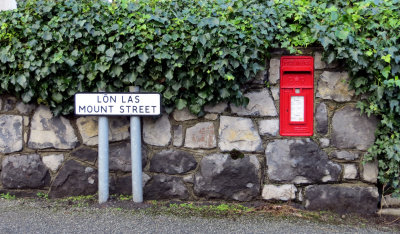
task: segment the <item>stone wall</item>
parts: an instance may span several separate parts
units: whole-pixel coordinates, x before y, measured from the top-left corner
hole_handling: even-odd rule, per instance
[[[251,100],[246,108],[224,103],[206,107],[204,117],[193,116],[186,109],[156,118],[142,118],[144,199],[175,199],[192,200],[221,199],[241,201],[259,200],[296,202],[310,209],[330,209],[343,212],[375,212],[378,203],[377,176],[377,163],[362,164],[362,159],[367,149],[373,142],[377,121],[360,114],[355,105],[358,99],[353,92],[348,90],[348,73],[342,70],[340,64],[326,64],[321,61],[321,53],[315,50],[306,52],[315,57],[315,124],[314,136],[305,138],[295,137],[280,137],[279,132],[279,70],[281,51],[276,50],[265,69],[250,85],[245,95]],[[48,190],[50,198],[97,193],[97,144],[98,138],[97,117],[54,117],[46,107],[24,104],[12,97],[1,97],[0,146],[1,173],[0,192],[29,193]],[[110,118],[110,193],[131,194],[129,121],[127,117]]]

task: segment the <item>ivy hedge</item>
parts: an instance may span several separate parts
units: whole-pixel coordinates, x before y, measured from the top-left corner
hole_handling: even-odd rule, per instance
[[[24,101],[49,105],[56,115],[72,113],[73,96],[76,92],[109,91],[126,91],[129,85],[138,85],[144,90],[162,93],[164,107],[169,113],[174,108],[180,109],[187,107],[194,113],[201,115],[204,104],[228,101],[244,106],[248,101],[243,95],[246,85],[264,66],[264,60],[269,57],[268,48],[285,48],[294,53],[298,52],[295,48],[316,45],[324,47],[324,57],[327,62],[338,61],[345,63],[352,78],[351,87],[360,95],[367,94],[367,99],[357,103],[362,112],[376,115],[381,120],[377,131],[375,144],[370,148],[366,160],[379,159],[379,181],[387,188],[399,193],[400,151],[400,82],[398,78],[400,71],[400,0],[394,0],[244,0],[118,0],[111,4],[100,0],[19,0],[17,10],[0,12],[0,68],[1,92],[20,96]]]

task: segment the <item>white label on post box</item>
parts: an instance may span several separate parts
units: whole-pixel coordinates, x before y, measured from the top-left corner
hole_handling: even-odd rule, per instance
[[[293,122],[303,122],[304,120],[304,96],[291,96],[291,110],[290,121]]]

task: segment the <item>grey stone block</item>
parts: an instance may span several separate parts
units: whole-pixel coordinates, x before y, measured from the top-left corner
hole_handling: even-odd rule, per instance
[[[219,146],[222,151],[230,151],[234,149],[241,151],[250,152],[256,151],[259,152],[263,150],[262,146],[262,142],[260,137],[251,119],[246,118],[223,116],[220,117],[219,140]]]
[[[341,173],[341,167],[340,165],[329,160],[325,152],[319,148],[317,144],[309,139],[303,139],[301,140],[276,140],[268,144],[266,151],[265,151],[268,169],[267,170],[268,178],[273,181],[299,184],[306,183],[316,183],[338,181]]]
[[[328,112],[325,103],[319,103],[317,106],[315,116],[316,124],[316,128],[317,132],[324,135],[328,133]]]
[[[332,152],[331,156],[335,158],[344,160],[351,161],[355,160],[359,158],[359,154],[354,152],[344,151],[335,151],[333,152]]]
[[[269,120],[260,120],[259,123],[259,129],[260,135],[262,135],[277,136],[279,131],[279,119],[271,119]]]
[[[16,152],[22,150],[23,146],[23,140],[22,136],[23,128],[23,119],[21,116],[9,115],[3,115],[1,116],[0,117],[0,153],[7,153]]]
[[[372,183],[377,183],[377,179],[379,171],[378,168],[378,162],[376,161],[372,161],[374,162],[369,162],[364,164],[363,167],[362,179],[365,181]]]
[[[109,150],[110,152],[109,165],[109,169],[115,171],[117,171],[130,172],[132,163],[131,162],[131,145],[130,143],[122,142],[123,143],[119,143],[111,145]],[[142,161],[142,168],[146,167],[147,159],[147,148],[144,146],[142,146],[142,153],[141,157]]]
[[[280,78],[280,59],[276,58],[272,58],[270,61],[269,74],[269,82],[272,84],[277,84]]]
[[[185,108],[181,110],[175,109],[173,113],[172,114],[173,118],[177,121],[184,121],[197,119],[197,116],[193,115],[188,109],[189,108]]]
[[[318,97],[329,100],[333,100],[339,102],[343,102],[350,101],[354,95],[354,90],[349,90],[349,86],[348,84],[349,80],[349,76],[347,72],[330,72],[326,71],[321,74],[319,81],[318,79],[318,84],[316,97]]]
[[[243,106],[237,107],[236,105],[232,104],[230,105],[232,113],[237,114],[241,116],[277,116],[277,111],[272,98],[271,97],[267,89],[264,89],[260,91],[251,92],[244,95],[249,98],[249,102],[247,106],[245,107],[241,107]]]
[[[224,112],[227,109],[228,105],[227,103],[223,102],[215,105],[206,105],[204,108],[205,111],[211,113],[219,113],[219,114]]]
[[[199,148],[208,149],[215,148],[216,146],[216,140],[214,124],[211,122],[200,122],[202,123],[198,123],[192,127],[186,129],[185,143],[184,146],[188,148]]]
[[[196,168],[197,163],[193,155],[184,151],[164,150],[155,154],[152,158],[150,162],[150,171],[153,172],[171,174],[182,174],[192,170]]]
[[[27,155],[23,155],[7,156],[3,159],[2,163],[1,178],[2,184],[5,188],[14,189],[35,189],[44,187],[49,185],[50,181],[50,175],[48,170],[41,160],[40,156],[36,154],[31,154]]]
[[[86,167],[73,160],[68,160],[63,166],[60,170],[57,176],[51,186],[49,196],[53,198],[57,198],[71,196],[89,195],[94,194],[98,191],[97,170],[89,167]]]
[[[262,193],[262,198],[265,200],[279,200],[286,201],[295,199],[296,197],[297,188],[292,184],[286,184],[282,185],[264,185],[264,187]]]
[[[305,190],[306,209],[315,210],[330,210],[342,213],[357,213],[370,214],[375,213],[377,209],[379,193],[376,187],[371,187],[349,184],[343,184],[339,185],[315,185],[307,186]]]
[[[144,197],[146,200],[165,199],[188,199],[189,195],[188,191],[184,183],[182,178],[166,175],[155,175],[146,185],[144,189]]]
[[[182,146],[183,142],[183,130],[182,125],[174,125],[173,128],[173,145],[177,147],[178,147]]]
[[[234,160],[227,154],[212,154],[204,157],[200,163],[200,170],[195,175],[194,191],[197,196],[208,198],[216,198],[231,199],[241,201],[248,201],[253,199],[259,195],[260,185],[260,180],[259,175],[260,165],[258,160],[255,155],[245,156],[242,158]]]
[[[77,126],[82,138],[83,144],[91,146],[98,144],[98,117],[89,116],[91,117],[84,117],[78,118],[76,122]],[[129,121],[127,117],[109,117],[109,141],[113,142],[128,139],[130,135],[129,130],[130,125]]]
[[[372,116],[369,118],[364,114],[360,116],[360,111],[354,108],[348,106],[340,110],[336,111],[332,119],[332,144],[338,148],[343,149],[347,149],[356,148],[360,150],[365,150],[369,148],[373,143],[375,139],[375,131],[377,126],[377,122],[376,118]]]
[[[48,108],[43,106],[39,106],[35,111],[31,122],[30,137],[28,143],[28,147],[34,149],[43,149],[47,148],[64,149],[72,149],[78,144],[78,140],[76,136],[73,128],[70,122],[66,118],[62,117],[54,117]]]
[[[150,118],[144,118],[143,121],[143,138],[144,142],[151,145],[160,146],[166,146],[170,143],[171,139],[171,126],[170,122],[168,118],[168,115],[164,114],[163,116],[155,120],[154,120]]]

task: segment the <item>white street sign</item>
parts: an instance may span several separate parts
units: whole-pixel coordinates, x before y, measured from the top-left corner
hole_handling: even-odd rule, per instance
[[[161,95],[158,93],[77,93],[75,96],[75,114],[79,115],[110,116],[121,115],[128,116],[156,116],[161,114]]]

